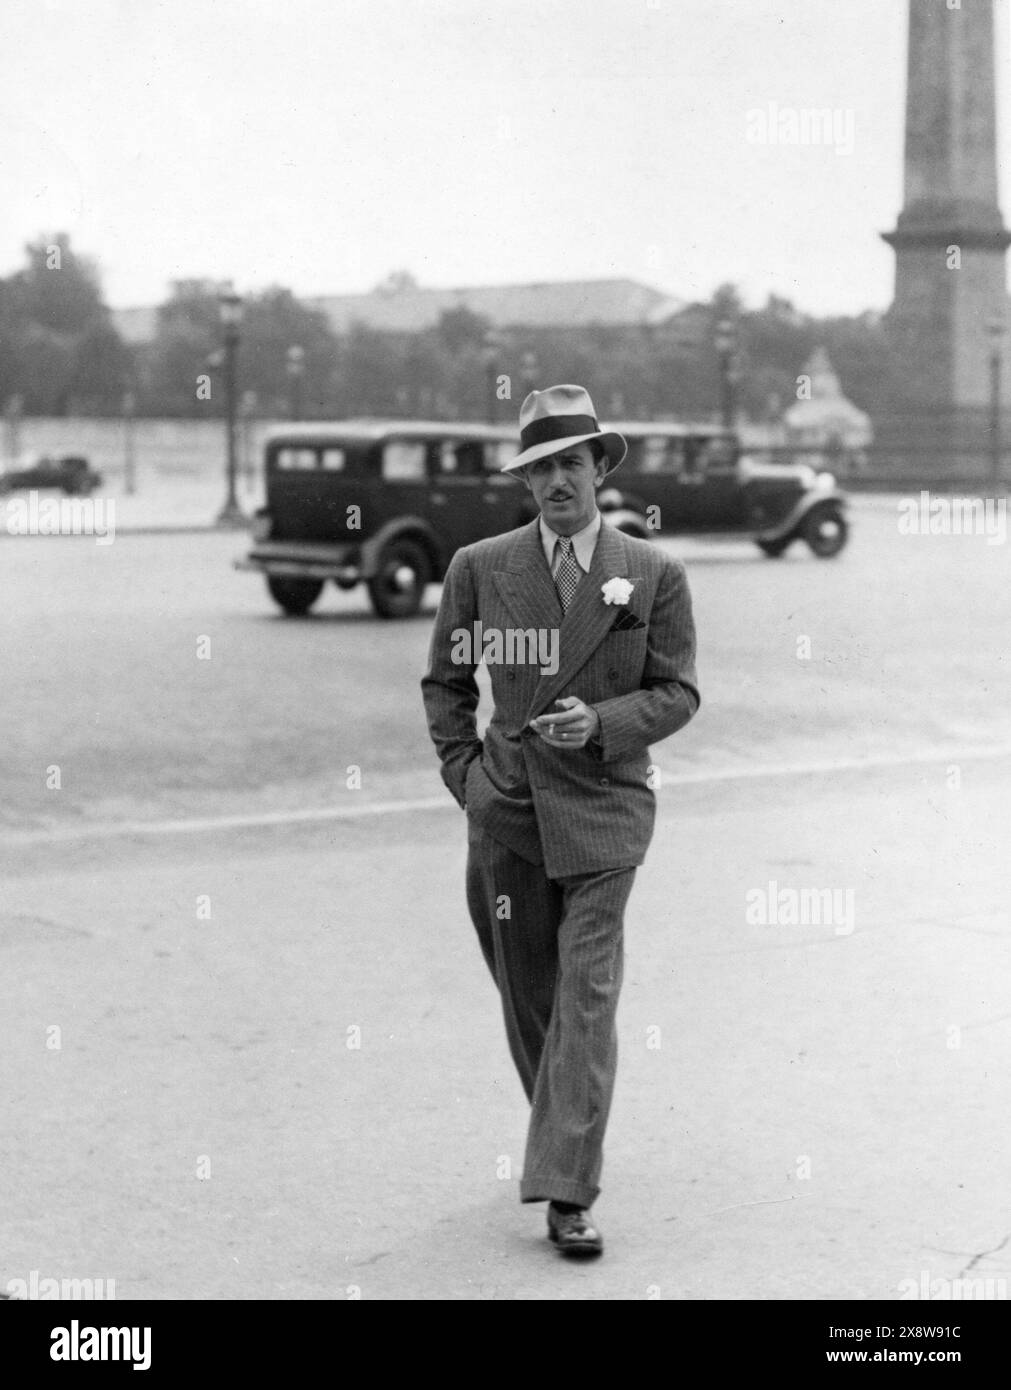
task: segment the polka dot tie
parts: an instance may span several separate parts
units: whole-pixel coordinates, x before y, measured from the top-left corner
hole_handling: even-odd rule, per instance
[[[560,556],[554,572],[554,581],[564,611],[568,610],[581,576],[581,571],[575,556],[571,537],[559,537],[556,543],[556,556]]]

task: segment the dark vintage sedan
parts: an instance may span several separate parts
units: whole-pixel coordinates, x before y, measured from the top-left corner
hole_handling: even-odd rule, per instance
[[[803,464],[766,464],[746,454],[734,430],[708,425],[629,422],[608,425],[625,435],[630,449],[624,463],[605,484],[598,499],[602,511],[611,506],[643,517],[653,533],[738,534],[753,539],[767,557],[780,557],[794,541],[804,541],[818,558],[831,558],[841,552],[848,538],[847,500],[832,475]]]
[[[457,548],[522,525],[536,516],[536,506],[519,478],[499,471],[519,449],[515,428],[453,422],[353,420],[343,422],[294,424],[272,430],[264,448],[266,504],[253,521],[253,546],[235,567],[264,574],[271,598],[289,615],[303,615],[313,607],[328,580],[347,591],[364,582],[376,613],[389,619],[417,614],[426,585],[441,580]],[[744,459],[735,434],[707,427],[631,424],[617,426],[629,441],[628,459],[599,492],[599,505],[608,525],[647,539],[660,533],[737,532],[753,538],[767,555],[781,555],[794,539],[803,538],[819,556],[835,555],[846,540],[845,501],[830,478],[809,468],[764,467]]]
[[[417,613],[427,583],[442,580],[453,554],[462,545],[512,528],[531,517],[526,489],[499,469],[519,450],[515,429],[476,424],[405,421],[352,420],[334,423],[298,424],[273,430],[265,445],[266,505],[254,520],[252,550],[236,567],[264,573],[271,597],[287,614],[304,614],[314,605],[328,579],[344,590],[364,582],[376,613],[389,619]]]
[[[59,489],[69,495],[88,495],[102,483],[102,475],[91,468],[88,459],[82,456],[67,455],[56,458],[42,456],[13,469],[0,473],[0,493],[29,489]]]

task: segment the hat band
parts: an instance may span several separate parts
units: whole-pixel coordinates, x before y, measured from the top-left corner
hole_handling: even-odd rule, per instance
[[[521,430],[520,439],[522,451],[553,440],[599,433],[599,426],[594,417],[587,415],[554,415],[540,418],[532,422]]]

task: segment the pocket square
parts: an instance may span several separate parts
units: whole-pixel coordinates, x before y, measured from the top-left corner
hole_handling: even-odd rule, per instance
[[[622,609],[609,631],[624,631],[644,628],[647,625],[638,618],[636,614],[629,609]]]

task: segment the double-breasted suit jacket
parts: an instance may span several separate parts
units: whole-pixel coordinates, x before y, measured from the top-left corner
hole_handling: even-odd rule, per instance
[[[522,528],[458,550],[447,573],[422,687],[430,731],[441,761],[443,779],[472,822],[556,879],[642,863],[654,829],[655,795],[649,784],[649,745],[675,733],[692,718],[699,705],[692,609],[683,566],[650,544],[602,524],[588,573],[583,575],[568,610],[563,612],[535,520]],[[557,671],[544,670],[540,659],[507,662],[487,661],[495,708],[482,743],[475,720],[480,696],[474,674],[483,647],[460,634],[527,633],[527,644],[513,643],[528,658],[547,649],[543,634],[556,633]],[[529,727],[530,719],[553,710],[556,700],[573,694],[596,710],[601,724],[596,739],[582,748],[554,748]],[[626,579],[634,588],[624,607],[605,603],[601,587],[612,578]]]

